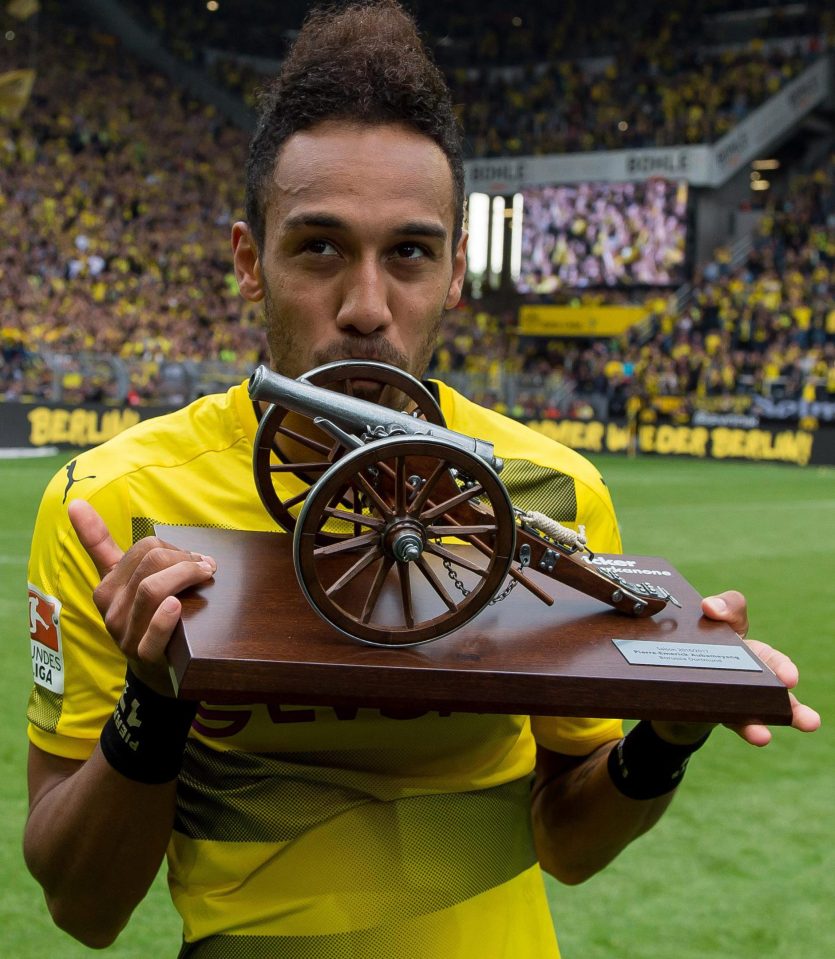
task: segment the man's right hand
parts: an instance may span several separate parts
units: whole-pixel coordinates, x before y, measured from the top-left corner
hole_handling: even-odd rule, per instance
[[[213,558],[181,549],[156,537],[143,538],[125,553],[113,539],[103,520],[90,504],[82,500],[73,500],[68,507],[69,519],[82,545],[96,566],[101,582],[94,592],[94,601],[110,634],[143,682],[165,695],[172,695],[165,659],[165,651],[181,613],[181,604],[176,594],[187,588],[209,581],[218,566]]]

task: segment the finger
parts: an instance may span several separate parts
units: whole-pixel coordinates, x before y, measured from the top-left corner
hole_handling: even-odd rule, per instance
[[[77,499],[70,502],[68,506],[68,516],[81,544],[92,560],[99,574],[103,578],[125,556],[124,552],[113,539],[105,523],[93,507],[84,500]]]
[[[147,537],[137,542],[108,573],[94,592],[93,599],[100,613],[110,625],[112,635],[117,637],[122,634],[118,624],[127,618],[137,589],[143,578],[187,560],[196,564],[206,562],[214,572],[217,568],[215,561],[210,557],[184,550],[153,537]]]
[[[130,573],[127,583],[121,583],[119,591],[115,594],[106,621],[114,636],[122,635],[125,641],[139,640],[155,610],[166,596],[176,594],[187,587],[206,581],[217,569],[214,559],[178,549],[155,546],[147,550]]]
[[[218,569],[215,561],[210,557],[173,547],[162,545],[157,541],[148,541],[148,549],[141,554],[132,569],[126,583],[126,595],[132,597],[137,594],[143,582],[153,577],[157,577],[169,570],[176,570],[175,576],[179,578],[190,564],[213,573]],[[164,583],[164,577],[154,581],[156,586]],[[179,590],[173,587],[168,591],[173,594]]]
[[[796,695],[789,693],[792,712],[792,718],[791,727],[803,732],[814,732],[821,726],[821,718],[818,712],[797,700]],[[729,725],[727,726],[749,744],[760,747],[767,745],[772,740],[772,734],[769,728],[762,724]]]
[[[767,666],[784,685],[790,689],[795,687],[799,680],[799,670],[790,657],[762,641],[754,640],[746,640],[746,644],[762,663]]]
[[[754,746],[761,747],[768,745],[772,738],[772,734],[769,728],[762,724],[751,724],[735,725],[727,724],[727,728],[729,728],[749,744]]]
[[[746,644],[789,690],[797,686],[799,678],[799,670],[790,657],[767,644],[757,640],[746,640]],[[800,731],[809,732],[815,731],[821,724],[821,718],[818,712],[805,704],[800,702],[794,694],[789,694],[793,717],[791,725]]]
[[[742,639],[747,635],[749,625],[747,613],[747,603],[744,596],[739,591],[731,590],[716,595],[704,598],[701,604],[702,611],[707,618],[728,623]]]
[[[123,651],[128,658],[139,658],[138,649],[148,630],[152,620],[166,599],[174,596],[189,587],[199,585],[209,580],[215,571],[213,564],[203,561],[197,563],[186,560],[140,579],[133,595],[130,590],[124,590],[125,596],[132,596],[131,603],[128,613],[129,617],[120,642]],[[119,637],[118,613],[114,612],[112,624],[109,619],[105,622],[112,635]]]
[[[803,703],[799,702],[795,696],[789,693],[792,707],[792,727],[802,732],[814,732],[821,726],[821,716],[817,711]]]
[[[197,563],[204,561],[211,563],[216,570],[216,564],[212,558],[195,552],[188,551],[155,537],[146,537],[134,544],[124,556],[119,565],[118,574],[114,579],[121,585],[133,585],[139,578],[186,560]]]
[[[182,607],[181,602],[174,596],[168,596],[162,602],[152,616],[144,635],[137,646],[137,658],[142,662],[150,664],[161,664],[165,662],[165,651],[180,618]]]

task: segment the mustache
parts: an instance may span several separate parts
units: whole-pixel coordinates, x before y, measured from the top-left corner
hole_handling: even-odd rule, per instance
[[[352,359],[382,362],[405,370],[408,369],[408,355],[398,350],[384,336],[369,336],[357,337],[347,336],[330,344],[314,352],[313,359],[317,366],[341,360]]]

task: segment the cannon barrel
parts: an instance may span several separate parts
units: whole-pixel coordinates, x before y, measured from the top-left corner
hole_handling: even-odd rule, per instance
[[[322,417],[344,430],[358,436],[367,434],[374,438],[375,429],[391,430],[409,435],[426,435],[449,441],[461,449],[479,457],[497,472],[501,470],[503,463],[494,453],[493,444],[379,405],[359,398],[336,392],[278,374],[261,365],[251,374],[248,387],[250,399],[266,401],[313,419]]]

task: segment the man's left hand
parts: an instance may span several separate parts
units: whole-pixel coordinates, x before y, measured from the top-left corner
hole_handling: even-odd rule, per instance
[[[797,684],[799,676],[798,669],[787,655],[760,641],[747,639],[748,624],[747,605],[745,598],[740,592],[731,590],[702,599],[702,612],[707,618],[728,623],[753,652],[777,677],[789,689],[793,689]],[[651,723],[657,734],[668,742],[684,745],[696,742],[716,724],[673,722],[655,720]],[[792,727],[804,732],[813,732],[820,726],[821,720],[817,711],[801,703],[790,691],[789,695],[792,711]],[[771,741],[772,735],[768,727],[762,724],[726,725],[752,746],[765,746]]]
[[[798,684],[799,674],[797,667],[787,655],[760,641],[747,639],[748,624],[747,605],[744,595],[736,591],[727,591],[717,595],[708,597],[702,600],[702,614],[711,619],[727,622],[764,664],[773,671],[779,680],[790,690]],[[792,710],[792,727],[803,732],[814,732],[821,724],[820,715],[813,709],[798,701],[793,693],[789,693]],[[772,735],[768,727],[760,724],[729,726],[748,743],[757,746],[764,746],[770,742]]]

